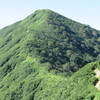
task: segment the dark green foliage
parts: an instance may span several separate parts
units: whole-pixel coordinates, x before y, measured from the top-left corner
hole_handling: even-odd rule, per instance
[[[29,49],[29,51],[33,54],[31,55],[36,55],[40,56],[40,63],[44,63],[48,62],[52,64],[53,65],[51,70],[56,70],[60,72],[58,73],[66,73],[66,67],[63,68],[63,64],[64,65],[67,63],[69,63],[69,68],[67,68],[68,72],[70,72],[70,76],[73,72],[75,72],[80,68],[86,64],[94,61],[99,60],[99,43],[97,40],[100,35],[100,32],[92,28],[87,25],[84,25],[71,20],[60,15],[51,11],[47,11],[48,15],[46,20],[48,25],[48,28],[45,28],[48,30],[42,30],[33,31],[36,33],[32,36],[34,39],[27,41],[27,45],[26,45]]]
[[[95,86],[98,80],[98,79],[95,78],[95,75],[93,66],[96,66],[99,70],[100,68],[100,62],[98,61],[99,62],[89,63],[98,60],[100,60],[100,52],[99,48],[100,40],[99,35],[100,37],[100,32],[90,27],[91,26],[81,24],[67,18],[54,12],[47,9],[45,10],[39,10],[34,13],[23,20],[6,27],[0,30],[0,100],[98,100],[99,96],[100,96]]]

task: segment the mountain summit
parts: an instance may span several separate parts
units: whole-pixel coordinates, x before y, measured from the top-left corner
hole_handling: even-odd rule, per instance
[[[100,61],[99,63],[100,57],[100,31],[94,29],[87,25],[82,24],[65,17],[53,11],[46,9],[42,10],[38,10],[33,13],[23,20],[22,20],[4,28],[0,30],[0,99],[3,100],[99,100],[98,98],[100,97],[99,93],[95,86],[98,80],[95,76],[94,69],[94,65],[99,71]]]

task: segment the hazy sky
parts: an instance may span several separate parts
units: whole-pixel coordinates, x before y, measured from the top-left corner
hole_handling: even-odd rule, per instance
[[[17,21],[21,20],[25,18],[29,15],[33,13],[34,13],[35,10],[42,9],[50,9],[67,17],[74,20],[84,24],[87,24],[96,29],[100,30],[100,0],[0,0],[0,28],[1,28],[5,26],[9,25]]]

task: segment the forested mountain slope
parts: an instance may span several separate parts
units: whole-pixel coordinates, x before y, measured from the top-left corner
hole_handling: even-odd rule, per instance
[[[95,87],[95,83],[96,84],[98,80],[95,78],[95,74],[93,70],[93,66],[97,66],[99,70],[100,62],[94,62],[94,61],[100,60],[100,49],[99,51],[100,45],[100,31],[96,30],[92,28],[88,25],[81,24],[63,16],[50,10],[46,9],[43,10],[38,10],[23,20],[15,23],[0,30],[0,96],[1,100],[99,100],[100,95],[98,91]],[[84,67],[82,66],[87,65]],[[89,63],[93,62],[95,63]]]

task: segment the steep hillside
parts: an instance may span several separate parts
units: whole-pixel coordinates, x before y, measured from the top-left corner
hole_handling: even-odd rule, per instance
[[[41,32],[40,29],[36,31],[36,34],[32,37],[35,38],[27,42],[27,46],[30,50],[28,51],[33,55],[37,55],[41,57],[40,61],[42,63],[48,62],[52,65],[48,67],[48,71],[52,71],[56,74],[62,73],[64,76],[69,76],[71,75],[82,67],[86,64],[100,59],[99,57],[100,51],[99,52],[100,44],[99,46],[100,41],[99,40],[100,32],[86,25],[81,24],[67,18],[54,12],[47,10],[48,14],[46,22],[48,23],[46,25],[48,28],[45,27],[45,31],[43,28]]]
[[[95,75],[93,68],[93,66],[97,66],[99,69],[100,63],[99,61],[97,62],[91,63],[89,63],[94,61],[100,60],[99,55],[100,57],[100,50],[99,52],[100,44],[100,31],[94,29],[87,25],[84,25],[67,18],[59,14],[47,9],[43,10],[38,10],[23,20],[15,23],[0,30],[0,99],[3,100],[99,100],[100,95],[98,91],[95,87],[98,81]]]

